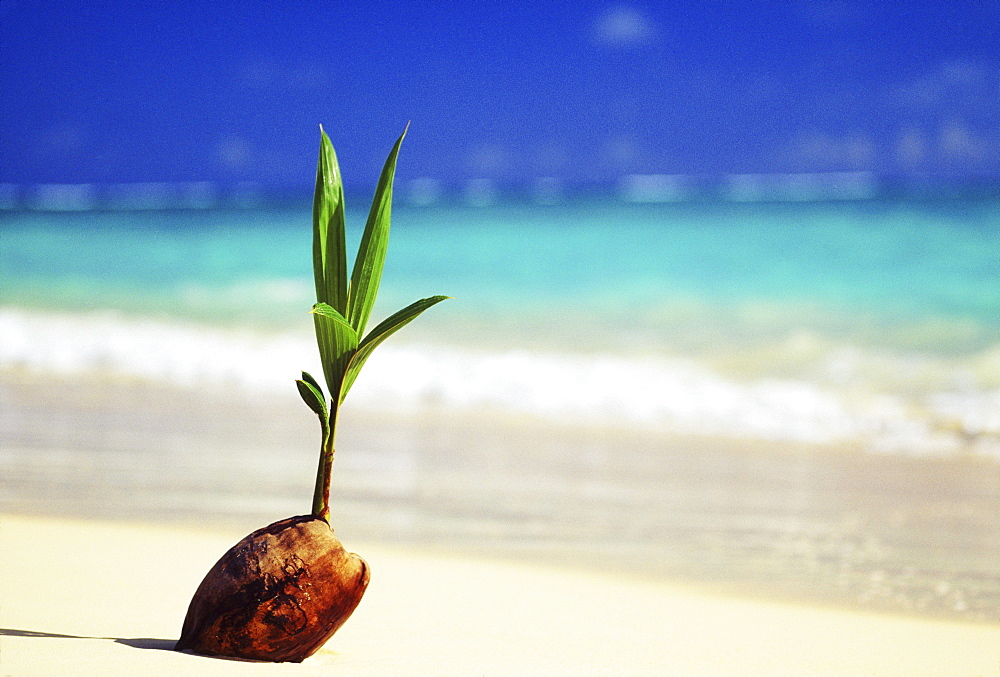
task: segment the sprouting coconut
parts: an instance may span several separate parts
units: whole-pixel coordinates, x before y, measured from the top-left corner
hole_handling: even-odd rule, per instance
[[[313,259],[317,302],[312,309],[319,351],[329,396],[328,400],[316,379],[304,372],[296,384],[303,401],[318,415],[323,433],[311,514],[284,519],[251,533],[226,552],[201,582],[190,604],[176,649],[236,658],[300,662],[318,650],[348,618],[360,602],[369,581],[369,566],[360,556],[346,551],[329,524],[330,480],[339,407],[368,357],[382,341],[447,296],[424,298],[390,316],[364,335],[380,282],[388,242],[393,184],[397,155],[406,131],[399,137],[383,167],[352,272],[348,284],[342,182],[336,156],[328,136],[320,126],[321,139],[313,208]]]

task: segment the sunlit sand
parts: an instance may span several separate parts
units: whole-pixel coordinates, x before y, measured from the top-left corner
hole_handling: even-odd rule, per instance
[[[172,652],[189,597],[206,569],[241,534],[230,529],[199,530],[3,515],[0,519],[6,554],[0,561],[3,607],[0,634],[0,666],[6,675],[197,674],[343,674],[512,675],[516,674],[639,675],[668,674],[848,675],[996,675],[1000,658],[1000,627],[902,617],[722,596],[690,587],[541,566],[529,566],[360,544],[373,569],[372,583],[362,605],[334,638],[303,665],[246,663]]]
[[[234,674],[295,669],[310,674],[337,668],[355,674],[767,674],[988,675],[1000,668],[996,562],[998,483],[996,465],[987,459],[923,459],[834,450],[552,426],[541,420],[446,413],[395,417],[360,409],[345,418],[338,453],[332,509],[339,538],[372,564],[372,584],[356,613],[323,650],[300,666],[239,663],[172,652],[187,605],[204,572],[239,538],[265,523],[307,511],[316,434],[307,411],[291,398],[262,400],[117,380],[36,381],[7,377],[4,382],[5,432],[0,521],[5,547],[0,562],[0,674],[107,674],[108,667],[143,674]]]

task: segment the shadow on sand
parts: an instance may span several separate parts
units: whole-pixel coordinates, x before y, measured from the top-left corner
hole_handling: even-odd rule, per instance
[[[0,636],[47,638],[70,639],[91,639],[108,640],[134,648],[168,651],[173,651],[176,643],[176,639],[144,638],[119,638],[86,636],[7,628],[0,628]]]

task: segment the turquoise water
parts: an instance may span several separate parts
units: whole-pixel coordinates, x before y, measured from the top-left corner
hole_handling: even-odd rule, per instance
[[[483,315],[552,312],[637,313],[653,313],[664,308],[702,305],[724,310],[751,304],[813,308],[832,317],[861,316],[893,324],[931,318],[978,327],[985,338],[1000,327],[1000,206],[997,202],[637,205],[594,201],[565,206],[513,206],[489,208],[397,208],[384,293],[395,298],[443,289],[462,298],[464,308]],[[136,313],[138,297],[155,298],[167,315],[199,316],[232,286],[309,282],[309,212],[304,210],[40,213],[5,213],[0,250],[0,280],[5,301],[28,305],[52,304],[67,309],[114,307]],[[355,237],[365,214],[354,210],[348,217]],[[191,289],[206,293],[203,305]]]
[[[823,439],[870,438],[880,428],[906,427],[896,438],[938,439],[933,448],[971,439],[991,449],[1000,426],[993,411],[1000,395],[1000,203],[994,200],[635,204],[597,199],[545,205],[395,207],[391,245],[378,312],[381,316],[417,298],[440,293],[456,296],[394,337],[384,364],[408,370],[417,387],[402,390],[388,373],[371,375],[373,391],[406,402],[443,401],[451,405],[516,407],[523,400],[562,416],[574,411],[613,411],[656,426],[731,429],[733,434],[770,434],[804,426]],[[227,358],[197,341],[222,345],[235,333],[272,356],[285,341],[312,341],[308,310],[312,302],[309,208],[298,209],[206,210],[48,213],[11,211],[0,215],[0,320],[0,365],[48,369],[41,356],[59,353],[58,369],[130,369],[131,362],[153,362],[188,340],[188,352],[168,358],[197,375],[210,354],[217,364]],[[779,412],[815,400],[803,424]],[[350,237],[356,242],[365,212],[349,211]],[[57,327],[71,321],[82,348]],[[449,358],[465,370],[447,381]],[[174,336],[160,348],[156,336]],[[692,413],[685,400],[702,402]]]

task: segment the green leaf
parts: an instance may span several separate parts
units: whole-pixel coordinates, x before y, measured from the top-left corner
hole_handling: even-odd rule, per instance
[[[347,319],[337,309],[326,303],[322,302],[317,302],[312,308],[310,312],[314,314],[323,316],[346,325],[350,328],[353,329]]]
[[[343,316],[337,310],[325,303],[317,303],[313,307],[314,322],[321,360],[332,406],[342,400],[341,393],[347,366],[358,347],[358,335]]]
[[[328,419],[328,412],[324,397],[317,384],[309,376],[309,380],[304,379],[309,375],[303,372],[303,380],[296,380],[296,384],[300,395],[309,408],[315,412],[320,418],[322,425],[326,426]]]
[[[317,380],[307,372],[303,371],[302,374],[302,380],[314,386],[318,390],[319,390],[322,398],[322,390]]]
[[[375,348],[391,335],[410,322],[430,307],[444,300],[452,298],[448,296],[440,295],[419,300],[390,316],[377,325],[363,340],[347,366],[343,389],[340,394],[340,402],[344,399],[346,395],[364,364]]]
[[[345,235],[344,201],[342,180],[335,152],[329,138],[320,125],[321,139],[313,207],[313,263],[317,300],[331,305],[342,313],[347,313],[347,269]]]
[[[389,237],[393,183],[399,149],[408,129],[409,123],[396,142],[385,163],[379,180],[353,269],[348,294],[348,308],[347,315],[351,324],[359,335],[363,334],[376,298],[384,265]]]

